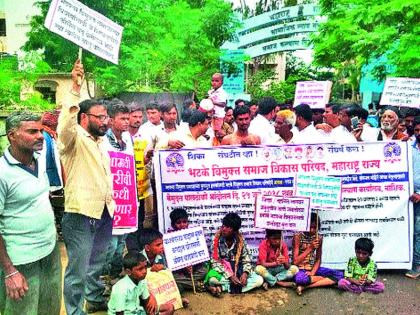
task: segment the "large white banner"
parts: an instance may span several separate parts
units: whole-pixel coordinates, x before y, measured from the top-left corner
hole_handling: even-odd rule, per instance
[[[340,178],[342,183],[341,211],[319,211],[321,226],[320,230],[324,237],[322,265],[337,268],[344,268],[350,256],[354,256],[354,241],[360,237],[369,237],[374,241],[375,247],[373,257],[380,268],[396,269],[411,268],[413,210],[408,200],[412,191],[411,148],[406,142],[379,142],[375,143],[340,144],[317,144],[252,147],[224,147],[212,149],[181,150],[175,151],[159,151],[155,160],[157,187],[158,210],[160,229],[164,233],[170,226],[169,213],[174,209],[180,207],[188,211],[191,225],[202,225],[207,236],[213,235],[221,225],[221,220],[227,212],[237,212],[243,220],[242,231],[250,246],[252,254],[256,255],[259,242],[265,237],[264,230],[254,228],[254,209],[256,196],[261,194],[292,197],[296,187],[296,178],[298,174],[333,176]]]
[[[46,28],[98,56],[115,64],[118,64],[119,50],[123,29],[123,27],[117,24],[106,17],[88,7],[76,0],[53,0],[51,4],[44,24]]]

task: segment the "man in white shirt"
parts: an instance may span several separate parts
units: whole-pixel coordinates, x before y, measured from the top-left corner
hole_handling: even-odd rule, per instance
[[[295,133],[293,138],[295,144],[320,143],[324,143],[329,142],[327,138],[317,130],[315,128],[312,123],[312,111],[308,104],[301,104],[295,107],[296,121],[296,126],[299,132],[296,135]]]
[[[354,105],[346,105],[338,108],[338,112],[337,116],[338,120],[338,125],[333,124],[333,122],[328,119],[328,116],[336,115],[335,113],[328,115],[328,114],[324,116],[327,117],[326,122],[332,126],[333,128],[329,134],[330,141],[336,143],[353,143],[358,141],[351,132],[352,131],[351,118],[354,114],[355,110]],[[334,107],[333,110],[334,112]]]
[[[258,103],[258,113],[256,117],[252,120],[249,129],[249,133],[258,135],[261,140],[261,144],[275,144],[277,141],[279,136],[275,132],[274,125],[270,122],[272,122],[275,116],[275,110],[277,103],[275,99],[271,97],[263,97]]]

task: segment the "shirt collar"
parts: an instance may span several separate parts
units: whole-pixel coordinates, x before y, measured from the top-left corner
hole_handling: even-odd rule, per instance
[[[95,139],[89,132],[79,125],[78,126],[80,129],[81,133],[85,136],[90,138],[94,141],[98,143],[101,143],[103,141],[103,137],[101,136]]]
[[[23,165],[22,163],[17,160],[11,155],[10,150],[10,145],[4,152],[4,157],[6,161],[9,165]],[[33,158],[34,158],[36,162],[41,154],[38,152],[34,152],[33,154]]]

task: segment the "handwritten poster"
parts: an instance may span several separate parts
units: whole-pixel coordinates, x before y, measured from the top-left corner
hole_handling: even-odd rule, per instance
[[[203,230],[201,227],[193,227],[187,229],[171,232],[163,235],[163,242],[165,251],[165,255],[169,269],[173,271],[207,261],[210,259],[206,242]]]
[[[380,105],[390,105],[408,107],[420,108],[420,78],[387,78],[385,84],[384,88],[380,102]]]
[[[319,211],[321,226],[320,231],[324,236],[323,265],[338,268],[344,268],[350,256],[354,255],[354,241],[360,237],[371,237],[375,244],[375,258],[380,268],[398,269],[411,267],[412,255],[412,205],[407,201],[412,192],[411,147],[405,142],[378,142],[372,143],[338,144],[316,144],[246,147],[228,147],[190,150],[158,151],[155,163],[157,186],[158,212],[161,232],[166,231],[170,225],[169,212],[178,207],[182,207],[188,212],[191,225],[201,225],[208,241],[221,226],[221,220],[227,212],[236,212],[242,219],[242,226],[241,230],[249,245],[251,253],[256,256],[259,243],[265,236],[264,230],[254,227],[255,198],[260,195],[270,195],[282,197],[293,197],[296,187],[296,174],[331,176],[340,178],[342,183],[341,211]],[[390,234],[397,241],[389,242]]]
[[[134,170],[135,165],[133,156],[122,152],[109,151],[110,158],[111,172],[113,179],[113,194],[116,205],[113,221],[113,235],[123,234],[137,230],[138,218],[138,204],[136,190],[136,180]]]
[[[306,104],[314,109],[319,108],[324,109],[329,100],[331,91],[332,83],[331,81],[300,81],[296,83],[295,97],[294,100],[294,106],[302,104]]]
[[[146,277],[147,282],[149,291],[156,299],[158,305],[169,303],[173,305],[175,310],[182,308],[182,303],[181,296],[174,278],[172,273],[169,269],[162,270],[158,272],[152,272],[149,268]]]
[[[315,175],[311,175],[297,174],[296,185],[296,190],[295,195],[298,196],[308,197],[311,198],[311,208],[313,209],[334,210],[341,210],[341,179],[338,177]]]
[[[118,64],[119,53],[119,49],[122,37],[123,27],[119,25],[97,12],[76,0],[52,0],[46,19],[44,24],[46,28],[98,56],[115,64]]]
[[[279,230],[296,231],[309,231],[310,223],[310,198],[294,197],[286,197],[258,195],[256,198],[255,215],[255,226],[259,228]]]

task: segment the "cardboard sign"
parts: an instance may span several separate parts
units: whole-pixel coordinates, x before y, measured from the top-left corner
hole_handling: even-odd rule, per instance
[[[294,107],[301,104],[308,104],[311,108],[315,109],[319,108],[324,109],[329,100],[332,86],[332,81],[301,81],[297,82],[294,101]]]
[[[298,231],[309,231],[310,223],[310,198],[294,197],[287,197],[263,195],[256,196],[255,223],[255,227],[259,228],[279,230]]]
[[[136,180],[134,170],[135,165],[133,156],[122,152],[109,151],[110,158],[111,172],[113,179],[113,194],[116,205],[113,221],[113,234],[116,235],[115,230],[120,229],[129,229],[134,232],[137,228],[138,220],[138,206],[136,188]]]
[[[420,78],[387,78],[380,102],[380,105],[388,105],[408,107],[420,108]]]
[[[176,270],[210,260],[204,233],[202,227],[194,227],[169,233],[168,233],[163,236],[163,240],[165,252],[165,255],[169,269]]]
[[[174,278],[172,273],[169,269],[162,270],[158,272],[152,272],[149,268],[146,277],[147,282],[149,291],[156,299],[158,305],[169,303],[174,305],[175,310],[182,308],[182,303],[181,296]]]
[[[296,185],[296,190],[295,195],[298,196],[307,197],[311,198],[311,208],[315,209],[330,210],[341,210],[341,179],[336,177],[316,175],[297,174]]]
[[[53,0],[51,4],[44,24],[46,28],[98,56],[115,64],[118,64],[119,50],[122,35],[123,27],[117,24],[104,16],[75,0]]]

